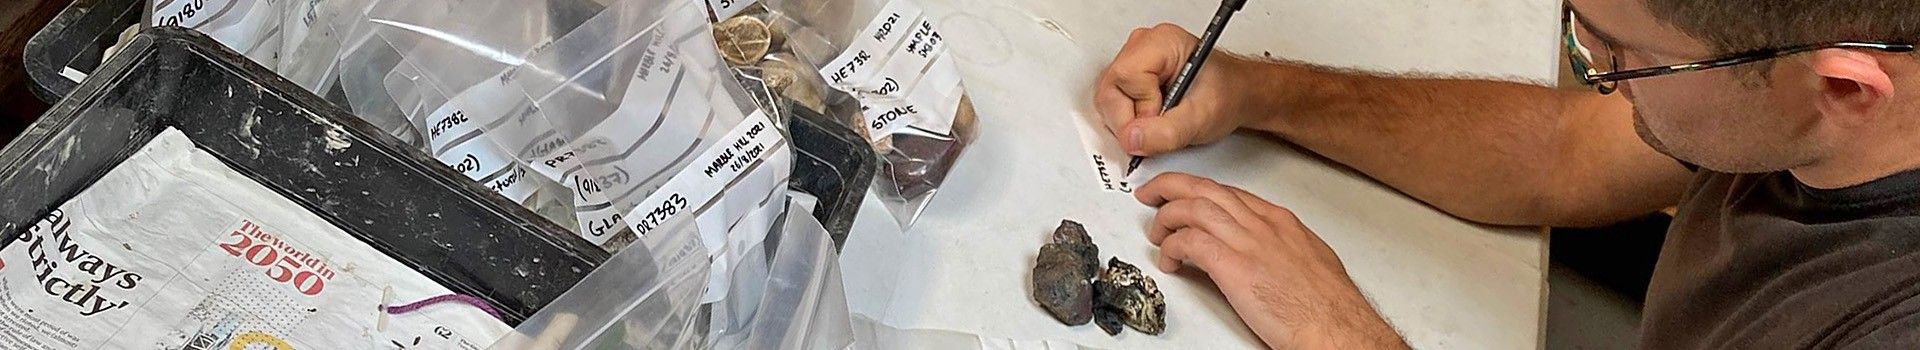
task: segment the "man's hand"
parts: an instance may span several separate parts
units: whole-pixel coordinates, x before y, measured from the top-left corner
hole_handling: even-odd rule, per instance
[[[1168,173],[1151,180],[1134,194],[1141,203],[1160,208],[1148,230],[1149,240],[1161,248],[1158,267],[1171,274],[1187,263],[1206,271],[1247,325],[1273,348],[1330,348],[1353,349],[1407,348],[1395,332],[1380,318],[1351,281],[1335,253],[1287,209],[1261,199],[1245,191],[1187,174]]]
[[[1155,27],[1135,29],[1118,55],[1096,82],[1094,98],[1097,109],[1106,125],[1128,152],[1138,156],[1150,156],[1217,141],[1263,113],[1249,111],[1244,105],[1256,103],[1251,85],[1244,83],[1259,65],[1224,52],[1215,52],[1199,72],[1190,91],[1177,107],[1162,114],[1163,89],[1173,79],[1198,44],[1198,39],[1183,28],[1170,24],[1161,24]]]

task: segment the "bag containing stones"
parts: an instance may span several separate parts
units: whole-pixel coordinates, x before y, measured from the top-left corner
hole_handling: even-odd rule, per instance
[[[505,109],[508,125],[526,119],[528,127],[511,131],[515,152],[538,175],[570,187],[583,238],[610,250],[620,250],[636,242],[655,245],[647,235],[673,217],[696,217],[706,254],[716,264],[730,264],[746,253],[738,249],[727,250],[732,238],[764,235],[766,221],[781,213],[794,158],[783,121],[762,111],[749,99],[719,57],[702,8],[692,1],[624,0],[609,2],[606,8],[555,40],[537,47],[519,66],[500,74],[502,83],[515,91],[500,98],[468,98],[479,106],[501,100],[528,99],[530,105]],[[509,132],[508,128],[492,128],[491,133]]]
[[[576,232],[582,232],[587,224],[579,220],[572,189],[553,179],[538,176],[529,162],[534,152],[529,149],[554,143],[540,136],[552,134],[524,93],[507,83],[503,73],[521,64],[536,47],[559,38],[603,7],[586,0],[547,0],[542,7],[515,0],[379,0],[367,5],[368,40],[390,50],[390,68],[356,76],[354,86],[373,87],[375,98],[392,107],[401,121],[390,131],[403,135],[421,150],[479,184]]]
[[[910,226],[936,193],[975,134],[976,117],[962,85],[959,72],[932,17],[926,14],[911,0],[772,0],[764,1],[707,2],[716,20],[713,30],[720,52],[766,109],[801,118],[816,118],[847,126],[867,138],[882,159],[882,170],[872,189],[903,229]]]

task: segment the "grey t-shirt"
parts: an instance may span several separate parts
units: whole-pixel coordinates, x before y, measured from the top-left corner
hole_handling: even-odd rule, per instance
[[[1667,349],[1827,348],[1920,349],[1920,171],[1910,171],[1851,188],[1825,191],[1802,185],[1788,173],[1734,175],[1701,171],[1679,208],[1658,261],[1647,296],[1640,345],[1644,348]]]

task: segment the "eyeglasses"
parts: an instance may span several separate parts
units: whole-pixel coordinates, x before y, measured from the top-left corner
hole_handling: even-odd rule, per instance
[[[1916,50],[1915,45],[1876,42],[1844,41],[1751,51],[1726,57],[1669,66],[1621,70],[1617,53],[1608,42],[1579,25],[1577,15],[1571,6],[1567,6],[1563,19],[1565,27],[1565,42],[1575,74],[1583,82],[1594,87],[1602,94],[1610,94],[1616,90],[1618,82],[1628,80],[1727,67],[1764,61],[1813,51],[1838,48],[1849,49],[1864,49],[1895,53],[1910,53]],[[1592,42],[1585,41],[1582,37],[1593,38]]]

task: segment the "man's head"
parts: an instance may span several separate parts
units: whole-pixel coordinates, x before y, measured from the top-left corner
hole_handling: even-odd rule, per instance
[[[1637,124],[1646,142],[1674,157],[1711,169],[1729,172],[1769,172],[1807,167],[1858,148],[1857,142],[1874,142],[1898,128],[1920,127],[1920,64],[1913,55],[1858,49],[1830,49],[1737,67],[1660,76],[1621,82],[1620,91],[1635,102]],[[1843,41],[1920,43],[1920,0],[1572,0],[1584,31],[1582,41],[1606,41],[1624,69],[1673,65],[1760,50]],[[1920,130],[1905,130],[1915,138]]]

